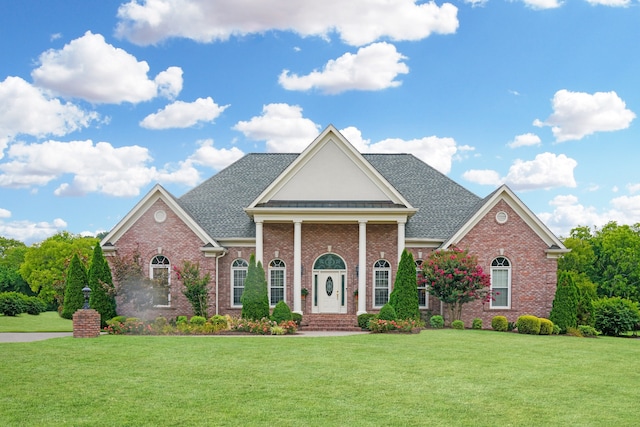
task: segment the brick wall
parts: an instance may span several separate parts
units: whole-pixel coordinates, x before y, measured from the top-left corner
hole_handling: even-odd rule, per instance
[[[73,327],[73,338],[94,338],[100,336],[100,325],[101,327],[100,314],[96,310],[90,309],[80,309],[75,312],[72,317]]]

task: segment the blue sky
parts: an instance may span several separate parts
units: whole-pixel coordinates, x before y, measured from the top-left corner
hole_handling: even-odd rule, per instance
[[[33,244],[61,230],[88,235],[111,229],[158,181],[177,197],[248,152],[301,152],[327,124],[333,124],[362,152],[410,152],[482,197],[506,182],[557,235],[566,236],[576,225],[599,226],[611,220],[629,224],[640,223],[639,129],[637,116],[640,111],[640,4],[638,0],[557,0],[418,2],[410,0],[243,1],[159,0],[120,2],[0,0],[0,235]]]

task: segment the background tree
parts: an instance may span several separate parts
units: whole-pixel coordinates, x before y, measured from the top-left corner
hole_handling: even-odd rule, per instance
[[[210,289],[208,285],[211,279],[209,272],[201,277],[199,263],[195,263],[185,260],[181,268],[174,265],[174,271],[176,272],[178,280],[181,280],[184,286],[183,293],[187,298],[191,304],[194,315],[197,316],[208,317],[208,311],[209,293]]]
[[[579,299],[578,298],[578,291],[570,273],[564,271],[559,274],[555,296],[549,318],[552,322],[560,328],[561,333],[566,333],[568,327],[577,328],[577,316]]]
[[[98,242],[97,238],[77,236],[64,231],[28,248],[24,255],[24,260],[20,267],[20,273],[22,277],[30,286],[33,292],[48,303],[54,302],[58,304],[63,303],[66,272],[73,254],[77,254],[84,263],[89,259],[94,247]]]
[[[85,268],[77,254],[74,254],[71,260],[67,274],[63,307],[61,314],[62,318],[72,319],[73,315],[77,310],[82,308],[84,304],[84,296],[82,289],[88,285],[87,273]]]
[[[415,262],[412,254],[405,249],[402,253],[398,267],[394,284],[394,288],[389,298],[389,303],[395,310],[395,314],[398,319],[420,319],[419,303],[418,299]]]
[[[103,254],[100,244],[99,243],[94,246],[93,254],[88,274],[88,282],[91,289],[90,300],[90,307],[100,313],[102,327],[106,326],[106,321],[111,319],[116,316],[116,310],[115,291],[109,266]]]
[[[586,274],[573,271],[569,271],[568,274],[570,274],[573,281],[576,286],[578,293],[578,300],[576,317],[577,317],[577,325],[585,325],[594,326],[594,320],[593,313],[594,311],[593,302],[598,299],[596,285],[588,278]]]
[[[267,284],[263,267],[261,262],[256,263],[254,254],[251,254],[247,274],[244,285],[244,289],[241,297],[242,309],[242,318],[249,319],[259,320],[263,318],[269,318],[269,305]]]
[[[0,237],[0,292],[17,292],[29,295],[34,295],[28,284],[20,274],[20,266],[24,260],[24,258],[27,248],[25,244],[16,240]]]
[[[423,265],[423,273],[425,284],[429,293],[439,299],[447,305],[449,313],[449,321],[460,320],[463,306],[467,303],[478,300],[489,301],[491,297],[490,278],[477,263],[477,257],[469,254],[467,250],[454,249],[433,251]]]

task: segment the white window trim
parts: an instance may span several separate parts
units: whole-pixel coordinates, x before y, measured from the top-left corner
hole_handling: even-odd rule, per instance
[[[390,264],[387,260],[381,259],[375,262],[372,269],[373,295],[372,302],[372,308],[380,308],[384,305],[376,305],[376,289],[383,289],[382,287],[378,288],[376,285],[376,272],[383,271],[388,271],[387,282],[387,303],[390,297],[391,291],[391,273],[392,273]],[[380,262],[385,262],[388,267],[375,267]]]
[[[247,272],[248,268],[248,262],[241,258],[237,258],[232,261],[231,266],[231,275],[230,279],[231,284],[230,301],[231,307],[236,308],[241,308],[243,304],[236,304],[234,300],[235,289],[240,287],[235,287],[235,276],[234,271],[243,271]],[[245,266],[238,266],[234,265],[238,262],[243,262]],[[243,290],[245,283],[243,280]],[[246,273],[245,275],[245,282],[246,280]]]
[[[283,279],[283,283],[282,287],[283,291],[283,300],[286,304],[287,299],[286,296],[286,264],[280,259],[274,259],[269,263],[268,272],[268,294],[270,307],[275,307],[271,300],[272,293],[271,283],[272,278],[271,273],[273,271],[282,271]],[[272,266],[275,262],[279,262],[283,265],[276,266]]]
[[[167,270],[167,304],[153,304],[153,307],[164,308],[171,307],[171,263],[169,259],[164,255],[158,254],[151,258],[151,260],[149,263],[149,277],[151,280],[155,280],[154,273],[154,268],[162,268]],[[162,257],[168,261],[168,264],[154,264],[153,262],[157,257]]]
[[[495,258],[493,259],[491,264],[500,257],[506,259],[509,264],[508,266],[494,266],[492,265],[490,269],[491,273],[491,291],[493,292],[494,288],[493,283],[494,271],[505,270],[507,271],[507,289],[506,287],[508,293],[507,304],[506,306],[499,306],[495,305],[493,299],[490,302],[490,308],[497,310],[506,310],[511,309],[512,291],[512,267],[511,260],[503,256]],[[506,289],[501,287],[500,289]]]
[[[418,290],[423,289],[424,289],[425,293],[425,305],[419,305],[419,309],[428,309],[429,307],[429,293],[427,289],[426,282],[424,282],[421,284],[418,283],[418,279],[421,274],[422,270],[423,260],[417,260],[415,261],[416,267],[416,282],[417,288]]]

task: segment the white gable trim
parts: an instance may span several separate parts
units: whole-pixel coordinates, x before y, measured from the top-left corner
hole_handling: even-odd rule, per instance
[[[221,252],[225,250],[201,228],[180,206],[170,194],[161,185],[156,184],[114,228],[102,239],[101,244],[104,252],[114,252],[116,249],[115,245],[120,238],[139,220],[141,216],[151,208],[156,201],[161,200],[167,205],[175,215],[177,215],[202,242],[205,247],[202,251],[209,252]]]
[[[479,223],[498,202],[502,200],[506,202],[545,243],[550,248],[546,250],[548,258],[557,257],[570,251],[563,244],[537,217],[515,194],[507,185],[503,185],[491,195],[491,197],[478,210],[457,232],[441,246],[445,249],[456,244]]]
[[[413,209],[409,202],[371,165],[333,125],[329,125],[279,176],[245,209],[249,210],[253,210],[258,204],[265,203],[272,199],[296,174],[299,171],[329,142],[333,141],[373,183],[394,203],[403,205],[409,209]]]

